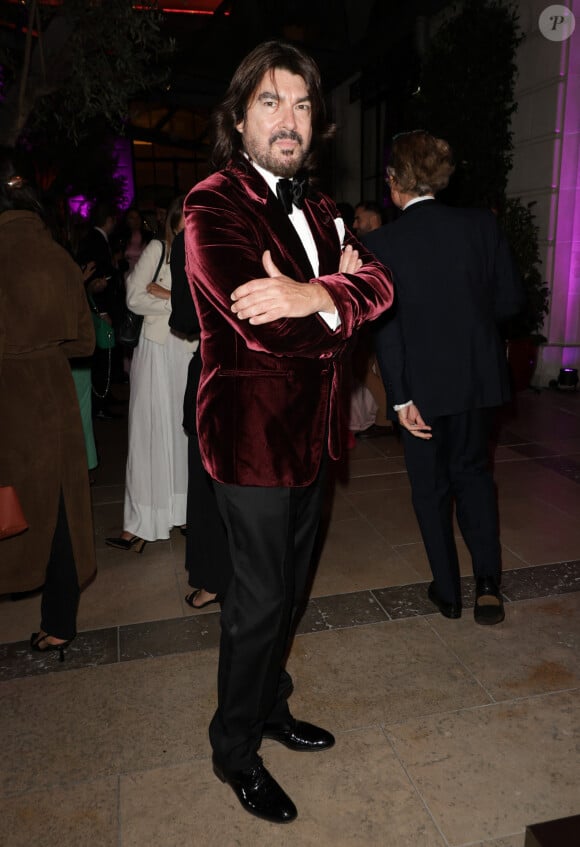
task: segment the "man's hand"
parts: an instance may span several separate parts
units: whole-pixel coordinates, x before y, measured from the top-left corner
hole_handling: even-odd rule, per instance
[[[329,294],[322,286],[315,283],[309,284],[300,283],[282,274],[272,260],[270,251],[265,251],[262,258],[267,277],[252,280],[238,287],[230,296],[233,301],[232,310],[241,320],[247,319],[251,325],[260,325],[284,318],[299,318],[322,312],[335,312],[336,308]]]
[[[344,249],[341,255],[338,272],[341,273],[355,273],[359,270],[363,263],[359,257],[359,253],[351,245],[347,245]]]
[[[415,437],[428,440],[432,438],[431,429],[424,421],[418,409],[413,402],[408,406],[406,406],[397,412],[400,425],[410,432]]]

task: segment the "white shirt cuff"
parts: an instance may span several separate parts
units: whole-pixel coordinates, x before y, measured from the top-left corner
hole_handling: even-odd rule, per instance
[[[339,327],[341,323],[338,311],[337,310],[334,312],[318,312],[318,315],[322,318],[332,331],[334,331]]]
[[[410,406],[413,402],[414,401],[410,400],[402,404],[394,405],[393,406],[393,410],[397,412],[406,407]]]

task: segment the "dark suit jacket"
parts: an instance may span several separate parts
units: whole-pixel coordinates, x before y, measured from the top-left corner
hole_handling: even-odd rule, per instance
[[[375,324],[376,352],[386,389],[391,418],[396,416],[391,406],[413,400],[424,418],[453,414],[471,409],[496,406],[509,399],[509,384],[504,346],[497,328],[498,322],[517,312],[522,306],[522,288],[506,242],[492,213],[484,210],[449,208],[431,199],[411,205],[396,221],[369,234],[365,239],[366,246],[393,271],[395,286],[395,308]]]
[[[83,267],[90,262],[95,262],[95,271],[86,283],[93,279],[105,277],[109,278],[108,284],[103,291],[92,294],[92,298],[100,311],[105,311],[112,315],[116,312],[115,294],[114,287],[115,269],[113,265],[110,245],[102,233],[97,228],[92,228],[82,240],[79,246],[77,257],[77,262]]]
[[[341,326],[333,333],[318,314],[300,319],[285,319],[255,327],[231,313],[231,292],[243,282],[266,276],[262,263],[263,252],[268,249],[281,272],[306,284],[315,276],[291,221],[261,175],[245,160],[238,160],[194,187],[185,202],[187,269],[200,321],[203,368],[198,396],[198,430],[203,463],[210,475],[221,482],[257,486],[304,486],[315,480],[326,443],[333,459],[341,454],[340,387],[344,362],[352,335],[364,321],[378,317],[392,302],[392,287],[388,272],[349,234],[346,239],[360,249],[366,264],[356,275],[337,274],[341,244],[335,220],[341,216],[330,198],[314,191],[305,204],[304,211],[317,246],[320,265],[317,281],[328,290],[340,314]]]

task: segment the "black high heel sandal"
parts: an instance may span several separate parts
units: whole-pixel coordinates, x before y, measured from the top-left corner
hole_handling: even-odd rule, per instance
[[[212,604],[221,603],[223,598],[218,594],[212,599],[208,600],[203,603],[199,605],[195,605],[194,601],[199,595],[203,589],[197,589],[184,597],[185,601],[192,609],[197,610],[202,609]]]
[[[147,541],[136,536],[134,536],[130,539],[125,539],[121,537],[113,537],[105,538],[105,543],[109,546],[127,551],[133,548],[135,553],[142,553]]]
[[[60,644],[51,644],[46,639],[50,636],[47,634],[32,633],[30,641],[30,646],[31,650],[38,652],[59,651],[59,661],[63,663],[65,657],[64,652],[72,642],[72,638],[65,641]],[[39,646],[44,643],[46,646]]]

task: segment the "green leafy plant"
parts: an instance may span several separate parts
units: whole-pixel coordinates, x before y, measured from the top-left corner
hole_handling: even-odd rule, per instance
[[[504,196],[513,153],[511,118],[518,106],[513,97],[517,68],[515,61],[516,50],[522,39],[517,16],[509,0],[466,0],[459,8],[454,8],[434,34],[423,64],[419,88],[412,100],[409,122],[449,141],[455,153],[456,171],[448,189],[440,198],[453,205],[491,207]]]
[[[525,305],[523,310],[504,324],[503,329],[504,335],[507,339],[530,338],[537,344],[545,343],[547,339],[541,333],[545,319],[549,313],[550,299],[549,288],[538,268],[540,264],[538,229],[533,212],[534,203],[524,204],[520,198],[510,198],[500,216],[500,223],[508,241],[524,286],[525,294]]]
[[[2,69],[2,100],[0,104],[0,144],[14,145],[25,138],[30,131],[42,131],[54,139],[58,136],[76,141],[90,131],[91,121],[97,118],[106,122],[111,129],[120,131],[127,116],[129,100],[140,92],[161,84],[168,74],[167,64],[160,61],[174,49],[171,40],[161,33],[161,16],[154,0],[142,0],[137,11],[130,0],[64,0],[58,5],[45,6],[37,0],[30,0],[25,8],[26,19],[17,18],[10,38],[0,41],[0,65]],[[23,7],[16,5],[9,13],[22,16]]]

